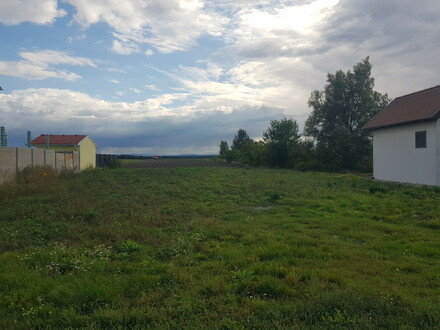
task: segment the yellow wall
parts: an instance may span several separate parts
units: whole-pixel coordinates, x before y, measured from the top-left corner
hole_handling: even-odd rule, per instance
[[[96,147],[95,145],[90,138],[86,137],[81,143],[79,146],[80,156],[80,170],[83,170],[90,167],[95,168],[96,166]]]
[[[89,137],[85,137],[82,141],[78,147],[68,146],[50,146],[50,150],[63,151],[79,151],[80,157],[80,170],[86,169],[90,167],[95,168],[96,166],[96,146]],[[38,145],[37,148],[40,149],[45,149],[45,145]]]

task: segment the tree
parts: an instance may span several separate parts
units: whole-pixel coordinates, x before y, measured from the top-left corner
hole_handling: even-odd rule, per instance
[[[233,140],[231,149],[233,150],[237,150],[242,151],[243,147],[248,143],[252,141],[246,132],[246,131],[240,128],[235,136]]]
[[[293,167],[295,160],[295,153],[297,145],[298,145],[300,136],[298,132],[298,125],[295,120],[286,118],[279,120],[271,120],[269,128],[263,133],[263,139],[267,146],[268,160],[269,165],[282,167],[286,167],[288,166]]]
[[[219,154],[220,158],[225,159],[226,159],[227,154],[229,150],[229,147],[227,142],[223,140],[222,140],[220,144],[219,150]]]
[[[311,94],[308,103],[313,110],[306,122],[304,131],[306,135],[314,137],[316,141],[317,152],[324,166],[333,169],[351,169],[360,168],[371,153],[372,148],[371,139],[368,133],[362,130],[363,126],[390,101],[387,94],[380,94],[374,90],[374,80],[371,76],[371,66],[368,56],[365,59],[355,65],[352,71],[344,72],[340,70],[334,74],[327,74],[327,84],[323,91],[314,90]]]

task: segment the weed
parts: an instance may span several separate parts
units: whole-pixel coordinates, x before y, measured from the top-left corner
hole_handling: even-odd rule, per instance
[[[368,189],[370,193],[370,194],[381,193],[386,193],[386,190],[382,187],[376,186],[372,186]]]
[[[121,257],[127,257],[142,250],[142,245],[132,240],[126,240],[117,246],[115,249],[116,254]]]
[[[122,163],[121,160],[117,159],[110,159],[107,164],[107,167],[111,169],[114,169],[121,168]]]
[[[322,316],[322,320],[332,325],[337,326],[342,326],[344,327],[353,326],[355,322],[355,320],[349,316],[347,312],[336,309],[331,313],[327,312],[326,312],[324,316]]]
[[[270,191],[266,192],[267,199],[268,201],[273,203],[279,201],[281,199],[281,195],[278,192],[274,191]]]

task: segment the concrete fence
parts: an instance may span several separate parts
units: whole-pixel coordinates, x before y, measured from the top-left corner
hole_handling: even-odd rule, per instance
[[[0,183],[1,183],[14,177],[17,172],[27,167],[40,166],[49,166],[59,172],[66,169],[69,170],[79,171],[80,165],[79,156],[79,152],[75,151],[71,152],[58,151],[46,149],[16,148],[12,147],[0,147]]]
[[[107,167],[112,160],[117,160],[119,156],[118,155],[108,154],[96,154],[96,166],[99,167]]]

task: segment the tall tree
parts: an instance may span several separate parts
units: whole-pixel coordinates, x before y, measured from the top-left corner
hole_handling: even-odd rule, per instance
[[[325,167],[336,169],[353,169],[361,167],[363,162],[371,155],[371,139],[368,133],[361,129],[368,121],[390,101],[387,94],[382,94],[374,90],[374,80],[371,76],[371,66],[368,57],[355,65],[352,71],[344,72],[340,70],[334,74],[327,74],[327,84],[323,91],[314,90],[311,94],[308,103],[313,110],[305,125],[305,135],[311,136],[316,139],[318,153]]]
[[[229,147],[227,142],[223,140],[222,140],[219,147],[219,154],[220,158],[226,159],[227,154],[229,150]]]
[[[232,144],[231,149],[236,150],[242,151],[243,147],[248,143],[252,141],[251,140],[246,131],[240,128],[234,138],[232,142]]]
[[[268,161],[270,165],[282,167],[293,166],[293,160],[292,158],[295,151],[295,148],[298,144],[300,136],[298,132],[298,125],[295,120],[286,118],[279,120],[271,120],[269,128],[263,133],[263,139],[267,146],[268,156]]]

